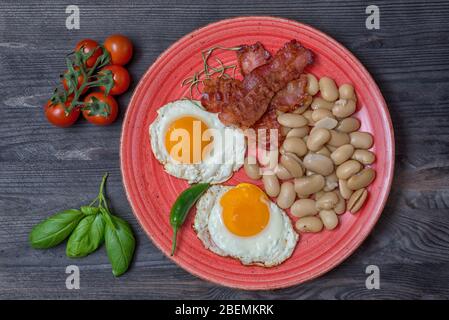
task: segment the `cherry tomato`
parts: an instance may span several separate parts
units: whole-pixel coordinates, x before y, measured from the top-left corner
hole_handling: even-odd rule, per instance
[[[56,126],[61,127],[68,127],[74,124],[77,120],[80,114],[80,110],[78,108],[72,109],[68,116],[65,112],[65,108],[61,103],[53,105],[50,99],[46,104],[44,108],[45,115],[49,122]],[[68,101],[64,104],[67,108],[70,104],[70,101]]]
[[[104,43],[104,46],[111,56],[111,60],[112,64],[119,65],[123,65],[127,64],[130,60],[132,56],[133,52],[133,47],[132,43],[129,38],[119,34],[115,34],[107,38]]]
[[[118,113],[118,105],[115,99],[110,95],[105,96],[103,92],[91,92],[84,100],[84,102],[88,103],[92,102],[92,97],[96,98],[100,101],[108,104],[110,108],[108,116],[96,115],[89,115],[90,110],[83,110],[82,112],[85,119],[90,122],[96,125],[108,125],[115,121],[117,117]]]
[[[106,70],[111,70],[114,83],[114,84],[109,93],[109,94],[114,95],[118,95],[124,93],[128,88],[130,84],[130,76],[127,70],[123,67],[119,65],[111,65],[105,67],[101,69],[100,73]],[[99,88],[103,91],[105,91],[105,87],[103,86]]]
[[[84,82],[84,78],[82,74],[80,72],[77,78],[78,86],[77,84],[77,89],[79,89]],[[63,86],[66,91],[68,91],[68,86],[67,82],[64,75],[62,82]],[[82,94],[86,93],[87,89],[88,90],[87,86],[85,89],[84,87]],[[78,71],[79,69],[79,67],[74,67],[75,71]],[[68,71],[67,71],[63,74],[66,75]]]
[[[89,52],[93,51],[95,51],[94,52],[90,58],[86,61],[86,66],[90,68],[93,67],[98,57],[102,55],[102,49],[98,47],[99,45],[97,42],[91,39],[84,39],[80,41],[79,41],[76,46],[75,51],[80,51],[82,47],[85,54],[91,53]]]

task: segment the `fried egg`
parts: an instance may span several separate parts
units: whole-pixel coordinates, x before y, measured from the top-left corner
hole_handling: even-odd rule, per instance
[[[253,184],[242,183],[236,186],[223,186],[219,185],[213,186],[201,197],[196,206],[197,210],[193,226],[199,238],[206,248],[219,255],[232,257],[240,260],[242,264],[247,265],[255,264],[266,267],[279,265],[291,256],[298,240],[298,235],[294,230],[290,220],[286,213],[270,200],[262,190]]]
[[[199,102],[188,100],[179,100],[167,104],[159,109],[157,117],[149,128],[152,151],[159,162],[163,164],[166,172],[178,178],[184,179],[191,183],[202,182],[219,183],[227,180],[242,166],[246,147],[244,134],[241,129],[226,127],[218,118],[218,114],[208,112],[201,107]]]

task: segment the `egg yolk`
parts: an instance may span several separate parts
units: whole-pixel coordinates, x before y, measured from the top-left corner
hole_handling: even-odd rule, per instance
[[[203,133],[209,128],[203,121],[198,118],[190,116],[184,116],[173,121],[168,128],[165,135],[165,148],[173,159],[182,163],[187,164],[198,163],[205,159],[205,155],[203,152],[210,142],[209,140],[203,141]]]
[[[236,235],[245,237],[255,235],[262,231],[265,228],[269,221],[270,214],[268,204],[268,198],[262,190],[253,184],[242,183],[228,191],[221,197],[220,203],[223,209],[222,216],[225,225],[230,232]]]

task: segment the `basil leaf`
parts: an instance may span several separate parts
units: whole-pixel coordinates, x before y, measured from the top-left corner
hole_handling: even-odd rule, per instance
[[[32,247],[42,249],[49,248],[57,245],[70,235],[70,234],[84,215],[80,210],[73,209],[69,209],[56,214],[34,226],[29,236],[29,240]]]
[[[66,256],[74,258],[79,257],[83,257],[91,253],[97,249],[102,243],[104,239],[104,230],[105,224],[102,215],[89,215],[82,219],[73,232],[69,238],[66,249]]]
[[[115,276],[119,276],[126,272],[129,266],[133,256],[135,247],[135,239],[132,230],[127,222],[117,217],[108,214],[104,214],[105,218],[107,221],[105,231],[105,239],[107,255],[112,266],[112,271]]]
[[[86,206],[82,206],[80,209],[83,214],[88,215],[94,215],[98,213],[100,211],[98,207]]]

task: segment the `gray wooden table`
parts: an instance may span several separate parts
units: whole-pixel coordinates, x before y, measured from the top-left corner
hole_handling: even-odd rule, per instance
[[[80,30],[67,30],[65,26],[67,1],[2,1],[0,8],[0,298],[62,298],[67,299],[146,298],[280,299],[333,298],[449,298],[449,13],[448,1],[374,1],[367,3],[356,1],[256,1],[226,0],[214,5],[209,1],[94,1],[77,1],[81,14]],[[134,219],[122,186],[119,163],[119,143],[122,119],[132,90],[119,98],[121,109],[120,119],[110,127],[94,127],[82,121],[65,131],[51,126],[44,119],[42,109],[64,68],[64,57],[79,39],[87,37],[102,40],[109,34],[119,32],[131,37],[135,45],[135,56],[129,67],[135,84],[159,54],[175,41],[187,33],[210,22],[239,15],[271,15],[291,18],[319,28],[341,42],[361,60],[378,83],[389,106],[396,135],[396,170],[391,193],[383,215],[371,234],[359,249],[341,265],[320,278],[302,285],[278,291],[249,292],[220,287],[194,277],[169,261],[149,240]],[[117,213],[131,222],[137,234],[138,245],[133,266],[125,275],[117,279],[112,276],[109,264],[103,249],[82,260],[70,260],[65,257],[64,246],[42,251],[32,250],[27,243],[27,235],[34,224],[57,210],[83,205],[96,195],[98,183],[104,171],[110,172],[108,194]],[[72,263],[78,265],[81,273],[81,289],[67,291],[65,268]],[[380,8],[380,30],[369,30],[365,27],[366,7],[371,3]],[[368,265],[377,265],[380,270],[380,290],[367,290],[365,269]]]

